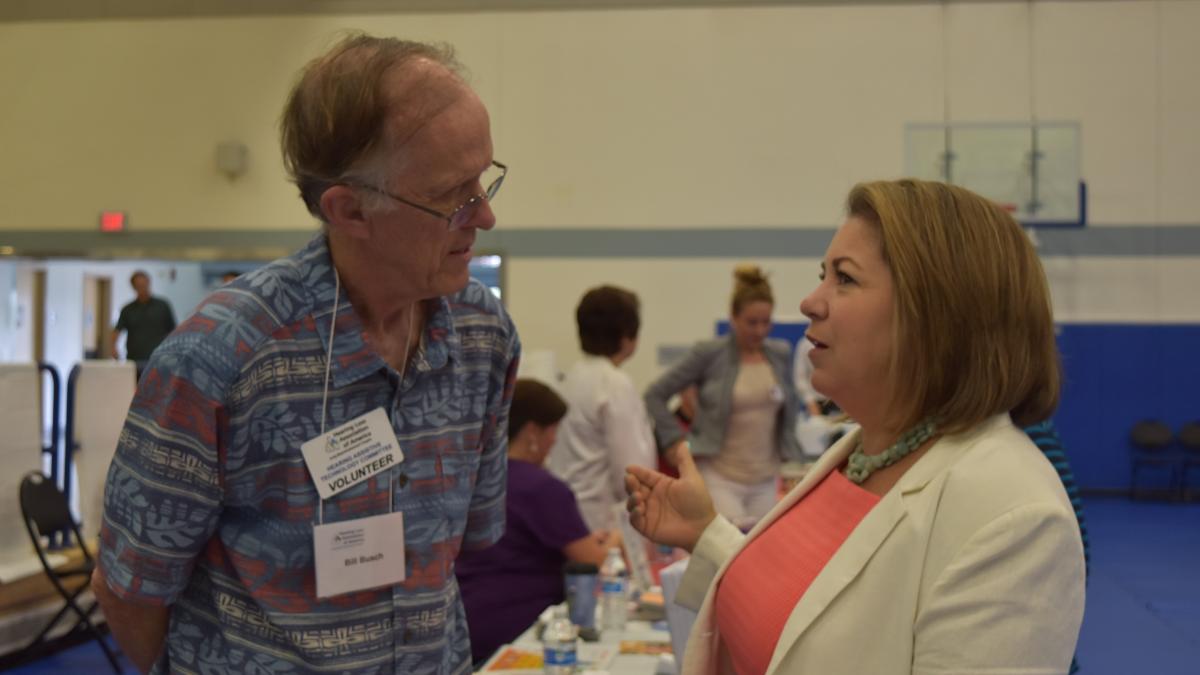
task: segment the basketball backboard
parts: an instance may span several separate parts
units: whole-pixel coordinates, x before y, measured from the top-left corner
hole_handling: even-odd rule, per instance
[[[1081,178],[1081,152],[1080,129],[1078,123],[1055,123],[993,123],[909,124],[906,131],[906,171],[911,177],[949,182],[969,189],[993,200],[1011,212],[1025,226],[1082,226],[1086,224],[1086,190]]]

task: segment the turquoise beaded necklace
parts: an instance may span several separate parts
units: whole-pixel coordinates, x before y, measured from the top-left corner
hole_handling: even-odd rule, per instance
[[[877,455],[865,455],[860,440],[848,458],[845,474],[848,479],[857,484],[862,484],[874,471],[891,465],[913,452],[936,433],[938,424],[931,418],[927,418],[905,433],[892,445]]]

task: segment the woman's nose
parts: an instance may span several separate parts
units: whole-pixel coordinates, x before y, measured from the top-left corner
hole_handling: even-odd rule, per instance
[[[821,290],[819,286],[804,298],[800,304],[800,310],[805,316],[811,320],[823,317],[825,313],[825,304],[823,300],[820,296]]]

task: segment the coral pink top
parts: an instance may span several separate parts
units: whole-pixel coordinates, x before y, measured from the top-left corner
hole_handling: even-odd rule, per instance
[[[757,675],[766,671],[782,631],[794,608],[813,581],[858,524],[881,498],[852,483],[836,469],[738,553],[719,582],[715,600],[716,621],[722,642],[738,675]]]

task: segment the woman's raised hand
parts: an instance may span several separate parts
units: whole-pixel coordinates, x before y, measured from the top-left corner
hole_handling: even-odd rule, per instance
[[[637,465],[627,467],[625,478],[626,490],[629,496],[627,504],[633,526],[642,534],[656,543],[684,548],[691,552],[706,528],[716,516],[712,501],[688,448],[686,442],[681,441],[667,451],[667,458],[679,469],[680,477],[676,479]]]

